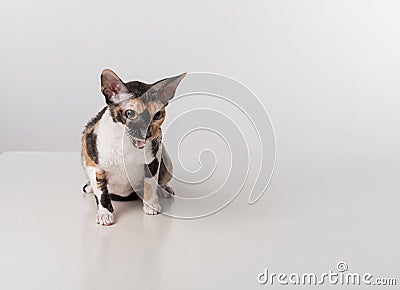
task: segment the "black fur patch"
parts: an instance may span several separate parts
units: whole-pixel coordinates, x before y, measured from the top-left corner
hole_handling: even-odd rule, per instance
[[[163,179],[164,175],[168,174],[169,173],[164,162],[163,158],[161,158],[161,161],[159,171],[159,181]]]
[[[98,164],[98,160],[97,141],[97,136],[94,132],[94,130],[92,127],[92,130],[88,133],[87,133],[85,137],[86,139],[86,148],[87,154],[91,160],[93,160],[94,163]]]
[[[104,114],[107,109],[107,107],[104,107],[101,111],[97,113],[97,115],[90,120],[86,125],[85,127],[88,128],[92,128],[101,118]]]
[[[137,97],[139,97],[143,95],[147,90],[151,88],[152,84],[149,84],[143,83],[139,81],[132,81],[125,84],[126,86],[129,90],[132,93]]]
[[[107,181],[103,178],[96,177],[97,187],[103,192],[107,191]]]
[[[114,210],[112,206],[110,196],[108,192],[107,183],[106,179],[96,177],[97,186],[102,192],[101,196],[100,197],[100,202],[102,206],[111,212],[115,211]]]
[[[86,188],[88,187],[88,183],[86,183],[83,187],[83,189],[82,189],[85,194],[86,192]]]
[[[159,164],[159,162],[157,158],[154,158],[152,162],[150,164],[146,165],[145,166],[145,177],[149,178],[154,176],[157,172]]]
[[[128,201],[137,200],[139,197],[135,191],[133,191],[130,195],[126,196],[122,196],[115,194],[110,194],[110,196],[111,200],[116,201]]]
[[[151,141],[152,145],[152,153],[155,158],[156,156],[157,152],[158,154],[159,149],[160,141],[159,143],[159,138],[155,138]]]
[[[99,203],[99,202],[97,197],[98,196],[94,195],[96,203],[97,207]]]
[[[111,213],[115,211],[114,210],[112,206],[110,197],[108,193],[109,192],[103,192],[101,195],[101,199],[100,201],[102,206],[111,212]]]

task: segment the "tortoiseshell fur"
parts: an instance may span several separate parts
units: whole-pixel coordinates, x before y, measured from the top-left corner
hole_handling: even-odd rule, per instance
[[[143,209],[146,214],[158,214],[161,209],[158,200],[158,195],[168,197],[175,193],[168,184],[172,177],[172,163],[162,143],[162,132],[160,127],[164,121],[166,114],[165,107],[172,98],[178,85],[185,74],[175,77],[164,79],[153,84],[147,84],[136,81],[126,83],[122,82],[116,74],[110,70],[104,70],[101,76],[102,92],[105,96],[107,105],[90,120],[85,127],[82,138],[82,164],[85,170],[88,180],[82,189],[87,193],[94,193],[98,211],[96,218],[98,223],[104,225],[111,225],[114,221],[112,200],[123,201],[136,199],[139,195],[143,200]],[[124,166],[134,173],[133,178],[128,179]]]

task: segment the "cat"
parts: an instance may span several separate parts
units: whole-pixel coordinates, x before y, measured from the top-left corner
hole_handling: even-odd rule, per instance
[[[83,187],[83,191],[87,193],[94,193],[98,211],[96,217],[97,224],[110,225],[114,223],[114,211],[111,200],[125,201],[137,199],[139,194],[143,201],[143,209],[146,214],[153,215],[160,213],[161,209],[157,196],[171,197],[174,193],[173,189],[168,184],[172,177],[172,162],[162,142],[161,126],[166,116],[165,108],[170,100],[174,97],[177,87],[186,74],[186,73],[150,84],[134,81],[124,83],[112,70],[106,69],[101,74],[101,89],[107,105],[90,120],[85,127],[82,138],[81,159],[88,181]],[[128,171],[133,172],[132,176],[126,176]]]

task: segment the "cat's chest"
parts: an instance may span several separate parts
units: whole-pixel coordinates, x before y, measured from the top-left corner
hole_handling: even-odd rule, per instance
[[[99,156],[99,165],[103,168],[109,171],[113,169],[122,169],[126,166],[132,167],[133,166],[142,166],[145,161],[145,149],[140,150],[135,148],[130,141],[129,138],[122,137],[120,138],[99,138],[98,146]]]
[[[97,147],[99,158],[99,165],[107,171],[124,171],[127,165],[130,169],[134,167],[142,168],[149,158],[153,156],[147,156],[150,151],[151,153],[151,142],[146,143],[143,149],[136,149],[129,138],[124,132],[123,127],[118,124],[116,124],[109,119],[104,120],[101,120],[97,131]]]

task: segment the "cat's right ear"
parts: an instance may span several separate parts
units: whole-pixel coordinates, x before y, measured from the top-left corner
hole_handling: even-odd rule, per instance
[[[111,103],[118,104],[127,99],[132,98],[132,94],[121,80],[113,71],[109,69],[102,70],[101,79],[101,90],[103,94],[106,98],[106,103],[109,104]]]

